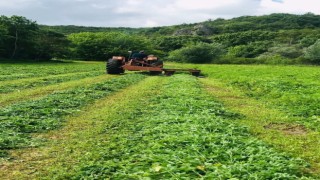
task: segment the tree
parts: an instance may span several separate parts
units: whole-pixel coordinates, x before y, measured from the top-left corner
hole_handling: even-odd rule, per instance
[[[215,43],[211,43],[211,44],[200,42],[200,43],[193,45],[188,46],[174,51],[170,52],[168,59],[172,61],[180,62],[195,63],[208,63],[213,61],[219,59],[221,55],[225,53],[225,49],[224,48],[221,44]]]
[[[179,49],[183,47],[187,46],[191,44],[195,44],[200,42],[204,42],[209,43],[212,41],[208,39],[200,36],[158,36],[160,37],[156,37],[153,41],[156,48],[163,51],[167,53],[174,50]]]
[[[68,38],[73,44],[73,49],[74,53],[77,58],[82,58],[88,60],[92,59],[95,60],[105,60],[115,55],[119,55],[126,56],[129,50],[144,50],[149,53],[152,53],[151,45],[149,40],[144,37],[139,36],[135,35],[129,35],[124,33],[116,32],[109,32],[91,33],[86,32],[82,33],[78,33],[69,35]]]
[[[3,55],[5,52],[6,47],[5,42],[6,41],[8,32],[6,27],[5,26],[0,24],[0,57],[3,57]]]
[[[70,41],[66,39],[66,37],[62,34],[56,32],[45,30],[39,30],[37,34],[35,41],[36,42],[36,46],[37,52],[36,50],[35,57],[36,59],[47,60],[53,58],[65,58],[70,55],[69,54],[69,49]]]
[[[279,45],[273,47],[268,50],[271,54],[278,55],[283,56],[281,57],[289,58],[294,59],[292,58],[297,58],[303,55],[302,49],[300,49],[296,46],[283,44],[279,44]]]
[[[315,43],[306,49],[305,54],[305,58],[309,60],[310,60],[311,63],[320,64],[320,39],[318,39]]]
[[[227,46],[227,47],[239,45],[244,45],[248,44],[252,42],[259,41],[265,41],[274,39],[275,35],[277,35],[273,32],[265,31],[250,31],[252,30],[249,31],[233,33],[228,33],[220,35],[214,36],[212,37],[213,41],[218,42],[222,44]]]
[[[35,48],[34,50],[35,44],[34,40],[36,33],[38,29],[36,22],[29,20],[24,17],[20,16],[10,16],[12,17],[1,16],[0,19],[0,26],[5,27],[7,31],[6,38],[5,36],[4,43],[6,44],[5,48],[5,52],[6,52],[3,56],[7,58],[28,58],[32,57],[32,55],[36,50]]]
[[[238,57],[253,58],[258,56],[263,53],[267,51],[271,43],[268,41],[256,41],[258,42],[254,42],[247,44],[249,45],[240,45],[232,47],[229,48],[227,56],[230,57]]]

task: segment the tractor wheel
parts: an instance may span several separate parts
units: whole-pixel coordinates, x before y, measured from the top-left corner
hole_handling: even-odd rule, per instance
[[[122,67],[121,69],[122,63],[122,62],[118,60],[110,59],[109,59],[107,63],[106,68],[107,74],[119,74],[124,73],[124,69]]]

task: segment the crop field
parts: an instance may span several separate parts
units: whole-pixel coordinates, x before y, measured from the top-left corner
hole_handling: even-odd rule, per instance
[[[195,77],[181,72],[171,76],[151,76],[146,73],[137,73],[127,72],[123,75],[105,75],[105,64],[101,62],[67,62],[65,63],[45,63],[33,64],[5,63],[0,66],[0,179],[320,179],[320,72],[318,67],[280,66],[258,66],[169,64],[170,67],[195,67],[202,70],[204,77]]]

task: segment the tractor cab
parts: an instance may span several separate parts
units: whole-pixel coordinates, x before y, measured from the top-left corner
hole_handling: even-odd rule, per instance
[[[129,51],[130,55],[129,56],[129,61],[131,59],[144,60],[149,56],[143,52],[145,51],[135,52]]]

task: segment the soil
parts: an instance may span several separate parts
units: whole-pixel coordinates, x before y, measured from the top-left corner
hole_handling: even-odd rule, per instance
[[[307,128],[305,126],[297,124],[278,123],[277,123],[271,123],[269,124],[264,126],[265,129],[271,129],[278,130],[284,133],[284,134],[291,135],[306,135],[307,133]]]

